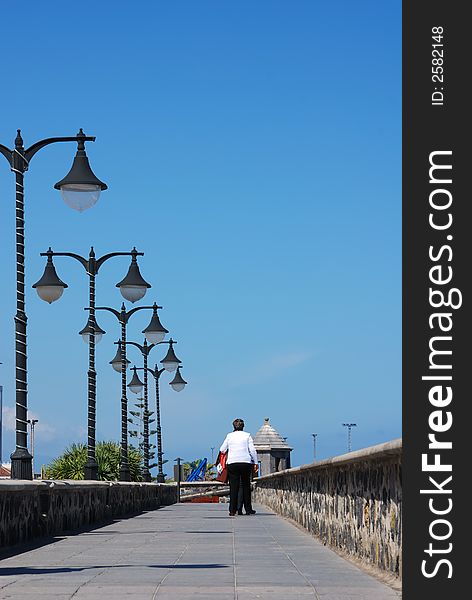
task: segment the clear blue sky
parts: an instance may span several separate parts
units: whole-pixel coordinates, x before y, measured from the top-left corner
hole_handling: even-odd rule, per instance
[[[58,303],[48,306],[30,287],[42,275],[44,260],[38,254],[48,248],[87,254],[92,244],[99,255],[112,251],[142,250],[141,273],[153,286],[144,300],[164,305],[160,318],[176,340],[188,388],[177,395],[161,377],[164,457],[211,458],[210,447],[220,445],[234,417],[243,417],[253,435],[267,417],[293,447],[294,465],[312,460],[312,432],[318,433],[318,458],[340,454],[347,448],[343,422],[356,422],[352,446],[357,449],[401,436],[401,1],[245,1],[66,3],[59,0],[41,3],[30,1],[1,7],[2,80],[0,142],[12,146],[17,127],[22,129],[26,147],[44,136],[75,135],[80,127],[98,140],[86,147],[94,173],[110,186],[94,208],[80,215],[67,207],[52,186],[68,172],[76,147],[62,143],[46,148],[35,157],[26,176],[26,221],[29,407],[38,422],[36,440],[37,465],[48,461],[71,442],[85,440],[87,349],[77,332],[86,324],[87,279],[81,266],[70,259],[56,259],[57,274],[70,285]],[[0,155],[0,235],[2,298],[0,321],[0,383],[4,385],[5,423],[8,430],[14,404],[14,338],[15,286],[14,183],[6,161]],[[97,439],[120,439],[120,378],[107,363],[114,355],[119,323],[105,313],[97,321],[108,332],[97,348],[98,394]],[[119,308],[122,299],[115,285],[125,275],[129,259],[115,259],[104,265],[97,279],[97,303]],[[142,311],[129,320],[129,338],[139,342],[150,317]],[[4,431],[4,461],[15,447],[12,431]],[[137,362],[140,356],[131,348],[128,358]],[[154,349],[151,360],[164,357]]]

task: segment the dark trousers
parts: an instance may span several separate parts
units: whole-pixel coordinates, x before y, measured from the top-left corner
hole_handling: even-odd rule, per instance
[[[250,479],[252,468],[252,464],[248,463],[231,463],[227,465],[228,471],[230,491],[230,499],[229,512],[237,512],[238,508],[238,495],[240,487],[242,487],[243,503],[246,513],[251,512],[252,510],[251,498]]]
[[[238,495],[237,506],[237,510],[240,515],[242,513],[243,505],[243,488],[241,484],[240,485]],[[250,481],[252,481],[253,477],[253,473],[251,470]]]

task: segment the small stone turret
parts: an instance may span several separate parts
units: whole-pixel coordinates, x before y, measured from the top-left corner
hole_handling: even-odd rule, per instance
[[[290,468],[290,453],[292,449],[286,442],[284,438],[270,425],[269,418],[265,418],[264,423],[254,437],[254,444],[257,452],[260,469],[258,474],[261,476],[270,474],[279,471]]]

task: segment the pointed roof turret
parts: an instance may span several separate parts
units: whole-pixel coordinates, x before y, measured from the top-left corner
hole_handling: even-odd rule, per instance
[[[292,450],[292,448],[288,445],[283,437],[270,425],[268,417],[264,419],[264,423],[254,437],[254,444],[257,451],[266,450]]]

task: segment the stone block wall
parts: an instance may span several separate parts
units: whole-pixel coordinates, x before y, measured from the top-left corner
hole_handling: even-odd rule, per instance
[[[325,544],[393,575],[401,578],[402,520],[401,455],[402,447],[401,439],[326,460],[290,469],[257,479],[253,494],[254,500],[266,505],[281,515],[289,518],[301,525]]]
[[[80,481],[21,481],[5,480],[0,482],[0,549],[39,537],[56,535],[66,531],[72,531],[102,523],[112,519],[138,513],[143,510],[150,510],[177,502],[177,486],[168,484]]]

